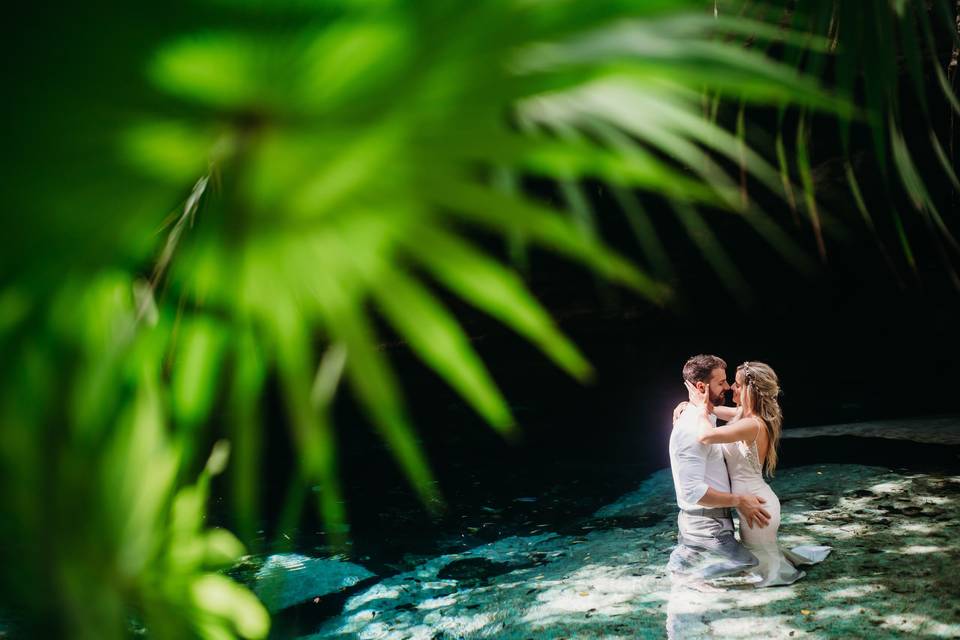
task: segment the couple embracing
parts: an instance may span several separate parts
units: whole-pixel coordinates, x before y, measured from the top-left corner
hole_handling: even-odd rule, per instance
[[[683,369],[683,378],[689,394],[689,402],[681,403],[675,411],[669,451],[677,502],[680,508],[678,544],[671,556],[668,566],[674,576],[693,585],[708,583],[716,578],[730,579],[757,587],[792,584],[806,574],[797,567],[822,561],[830,552],[830,547],[807,546],[786,550],[779,547],[777,537],[780,521],[780,501],[763,477],[775,471],[782,418],[779,402],[779,379],[768,365],[757,362],[746,362],[738,367],[733,386],[728,385],[725,361],[715,356],[699,355],[688,360]],[[739,511],[740,539],[735,536],[732,509]],[[735,408],[723,406],[725,393],[732,389]],[[718,418],[727,424],[717,427]]]

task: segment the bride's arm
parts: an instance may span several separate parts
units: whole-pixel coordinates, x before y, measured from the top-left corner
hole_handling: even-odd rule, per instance
[[[735,407],[723,406],[715,406],[712,413],[720,419],[729,422],[734,419],[740,409]]]
[[[752,416],[736,420],[722,427],[713,428],[704,414],[701,424],[706,423],[697,439],[703,444],[711,444],[730,443],[738,441],[753,442],[759,433],[760,425],[759,419]]]
[[[698,419],[701,431],[698,439],[701,444],[712,444],[729,443],[743,440],[749,442],[754,441],[759,433],[760,423],[759,419],[753,417],[741,419],[734,415],[733,421],[722,427],[715,427],[709,419],[710,412],[716,413],[717,408],[709,402],[707,389],[700,391],[688,382],[685,382],[690,398],[690,403],[698,408]],[[734,414],[739,413],[735,409]]]
[[[736,407],[720,406],[713,406],[713,414],[725,422],[729,422],[735,419],[740,410]],[[677,405],[673,413],[673,422],[675,423],[679,416],[689,403],[688,401],[683,401]]]

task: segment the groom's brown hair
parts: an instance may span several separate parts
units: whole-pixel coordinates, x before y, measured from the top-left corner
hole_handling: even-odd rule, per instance
[[[726,362],[722,359],[713,355],[700,354],[692,357],[685,363],[682,374],[685,381],[692,383],[701,382],[708,382],[712,371],[717,368],[721,368],[726,369]]]

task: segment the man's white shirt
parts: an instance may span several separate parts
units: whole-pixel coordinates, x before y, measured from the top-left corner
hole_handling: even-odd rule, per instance
[[[717,445],[701,444],[698,439],[701,428],[699,419],[700,409],[690,405],[683,412],[674,426],[670,439],[669,452],[675,490],[679,507],[685,510],[704,508],[697,503],[706,493],[709,486],[722,492],[730,492],[730,482],[721,447]],[[716,427],[716,416],[710,415],[710,420]]]

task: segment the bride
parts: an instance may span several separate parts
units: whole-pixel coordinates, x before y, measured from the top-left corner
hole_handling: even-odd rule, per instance
[[[710,401],[708,392],[702,393],[687,382],[691,403],[701,408],[700,421],[703,430],[699,438],[701,444],[721,444],[733,493],[752,494],[765,499],[764,507],[771,515],[769,526],[753,528],[749,525],[740,528],[741,542],[759,559],[759,565],[750,571],[757,575],[756,587],[792,584],[806,574],[796,566],[817,563],[826,558],[832,548],[824,546],[804,546],[788,550],[779,548],[777,540],[781,512],[779,499],[764,479],[764,474],[772,476],[777,464],[777,447],[781,433],[782,415],[778,400],[780,391],[778,377],[768,365],[758,362],[746,362],[737,368],[733,393],[738,408],[714,406]],[[709,418],[711,413],[728,423],[721,427],[714,427]]]

